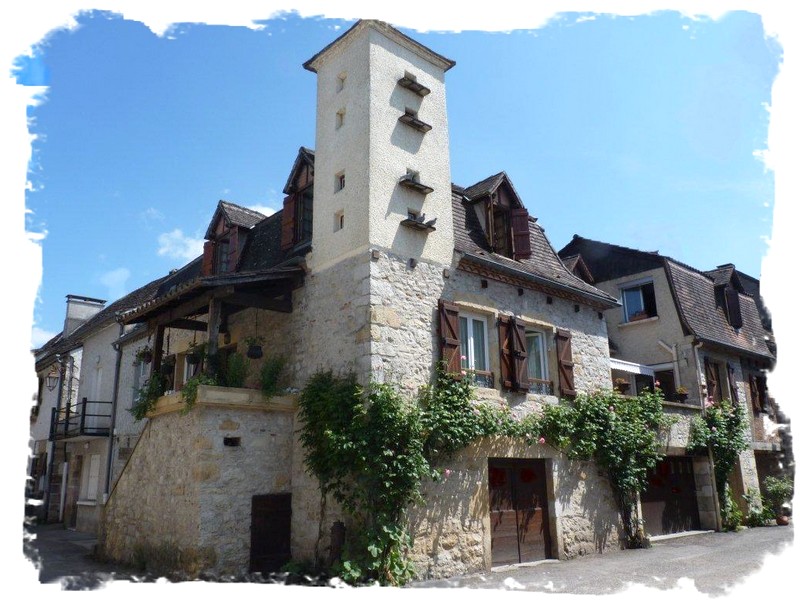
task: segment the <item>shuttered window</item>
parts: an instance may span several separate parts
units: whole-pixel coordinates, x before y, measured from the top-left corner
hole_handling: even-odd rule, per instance
[[[706,357],[704,360],[706,378],[707,394],[707,398],[713,402],[721,402],[722,398],[719,382],[720,381],[718,364],[712,362]]]
[[[733,328],[737,329],[741,328],[743,324],[741,310],[739,293],[736,289],[728,285],[725,289],[725,308],[727,317],[730,324]]]
[[[296,217],[296,199],[295,194],[291,194],[284,198],[283,205],[281,227],[281,250],[289,250],[295,243],[296,227],[295,221]]]
[[[441,356],[446,372],[457,374],[461,372],[461,353],[459,337],[459,311],[457,306],[452,303],[440,300],[438,305],[439,315],[439,329]]]
[[[733,366],[728,362],[727,369],[728,381],[732,403],[738,405],[739,401],[738,390],[735,377],[735,370]]]
[[[512,317],[500,316],[498,322],[502,387],[514,391],[527,392],[529,388],[528,377],[528,345],[526,335],[526,329],[524,324]]]
[[[513,243],[513,258],[516,260],[528,259],[531,255],[531,239],[528,218],[529,220],[528,210],[524,209],[512,209],[510,212]]]
[[[571,334],[568,330],[562,329],[558,329],[556,333],[556,345],[558,364],[559,385],[560,395],[568,397],[575,397],[576,393],[574,377],[574,364],[572,360]]]

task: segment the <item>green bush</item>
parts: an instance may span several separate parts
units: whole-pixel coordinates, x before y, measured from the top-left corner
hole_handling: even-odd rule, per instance
[[[184,412],[191,410],[196,402],[199,385],[217,385],[217,381],[215,377],[206,374],[202,372],[186,381],[186,382],[181,390],[181,395],[184,401]]]
[[[271,398],[277,394],[279,390],[279,381],[286,362],[285,358],[276,356],[271,356],[264,359],[260,372],[261,389],[263,396],[267,399]]]
[[[136,421],[143,419],[153,410],[158,399],[163,395],[164,389],[164,376],[157,372],[153,372],[148,380],[138,391],[134,402],[129,411]]]
[[[246,359],[241,353],[233,352],[228,355],[226,366],[223,378],[221,382],[223,386],[228,387],[239,388],[244,387],[248,372],[248,365]]]
[[[791,503],[793,495],[793,480],[787,476],[779,478],[772,476],[768,476],[764,481],[764,488],[765,492],[764,497],[766,504],[770,509],[775,517],[777,517],[784,514],[782,508],[784,504]]]

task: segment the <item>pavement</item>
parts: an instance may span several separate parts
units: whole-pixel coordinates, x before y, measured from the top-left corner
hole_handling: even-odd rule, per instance
[[[605,595],[619,593],[634,585],[671,590],[688,578],[692,580],[697,591],[710,596],[726,595],[734,587],[761,571],[766,558],[774,555],[786,560],[794,559],[794,531],[792,525],[744,529],[736,533],[694,533],[672,538],[658,538],[649,549],[631,550],[612,550],[567,561],[549,560],[531,565],[519,565],[443,580],[414,581],[408,588],[451,588],[520,590],[535,592],[587,595]],[[74,590],[96,589],[109,581],[129,580],[140,581],[128,567],[96,560],[92,556],[97,540],[93,535],[66,529],[59,525],[45,525],[26,528],[34,540],[26,540],[24,547],[26,556],[38,563],[40,583],[60,582],[63,589]]]

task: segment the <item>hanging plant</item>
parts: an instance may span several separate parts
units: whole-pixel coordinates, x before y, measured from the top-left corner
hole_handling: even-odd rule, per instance
[[[196,365],[201,363],[205,356],[206,344],[202,343],[198,344],[192,341],[189,346],[186,359],[188,364],[192,365]]]
[[[173,373],[175,367],[176,359],[174,355],[170,355],[165,357],[161,365],[160,370],[161,374],[169,376]]]
[[[152,349],[149,344],[139,348],[135,353],[134,361],[137,365],[142,363],[147,364],[151,363],[153,355]]]
[[[247,350],[246,354],[249,359],[260,359],[263,355],[262,342],[263,344],[263,337],[259,336],[246,337],[244,342],[247,346]]]

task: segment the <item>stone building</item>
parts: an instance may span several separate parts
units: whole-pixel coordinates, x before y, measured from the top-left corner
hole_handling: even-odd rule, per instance
[[[558,254],[585,276],[589,275],[595,286],[620,299],[621,307],[608,311],[607,320],[614,378],[629,378],[632,393],[657,381],[664,392],[670,410],[685,417],[671,430],[667,457],[657,469],[642,500],[646,528],[653,534],[714,526],[711,504],[717,498],[706,496],[696,480],[707,481],[708,458],[686,455],[689,419],[700,412],[707,402],[727,401],[746,405],[749,424],[750,449],[742,452],[731,482],[735,499],[747,513],[743,493],[758,491],[765,476],[789,470],[792,459],[782,434],[784,418],[767,392],[767,373],[774,366],[776,350],[769,317],[758,292],[758,281],[727,264],[710,271],[701,271],[654,252],[645,252],[576,236]]]
[[[286,360],[284,385],[297,390],[319,369],[355,373],[360,382],[390,381],[410,395],[429,382],[440,358],[452,369],[473,371],[483,399],[508,406],[517,416],[582,392],[611,387],[605,312],[619,303],[613,297],[576,276],[564,266],[504,172],[463,188],[451,183],[444,74],[455,64],[380,21],[361,21],[304,64],[318,80],[316,149],[300,148],[287,180],[283,210],[267,218],[230,203],[220,202],[207,231],[204,255],[163,282],[152,298],[121,314],[120,323],[145,330],[153,350],[152,369],[173,363],[171,386],[176,392],[187,379],[184,363],[193,339],[204,341],[208,356],[242,354],[255,337],[263,337],[264,356],[253,359],[243,388],[200,386],[194,408],[187,413],[180,395],[170,394],[159,400],[121,465],[104,512],[103,541],[107,555],[130,561],[143,552],[179,552],[184,564],[225,573],[272,569],[291,557],[300,561],[314,556],[320,515],[318,484],[306,473],[296,433],[297,395],[288,394],[265,400],[257,390],[257,372],[264,361],[277,356]],[[567,558],[616,546],[622,531],[609,484],[593,465],[570,461],[548,445],[527,446],[501,438],[479,442],[452,459],[450,480],[429,485],[426,507],[412,510],[413,558],[425,576],[444,576],[540,558]],[[328,506],[322,550],[339,513]],[[124,363],[129,363],[134,346],[121,343]]]

